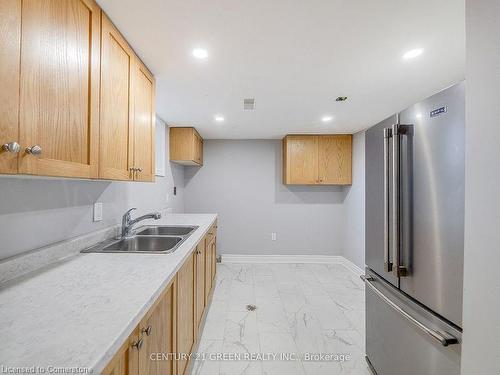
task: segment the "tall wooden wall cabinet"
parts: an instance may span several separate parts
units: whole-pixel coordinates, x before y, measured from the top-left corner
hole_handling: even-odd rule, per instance
[[[0,120],[0,173],[68,177],[152,181],[154,177],[154,108],[155,86],[154,78],[94,0],[1,0],[0,5]]]

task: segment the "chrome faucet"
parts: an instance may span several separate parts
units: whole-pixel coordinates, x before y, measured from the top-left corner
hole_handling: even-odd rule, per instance
[[[131,212],[137,209],[135,208],[131,208],[123,215],[122,220],[122,229],[121,234],[122,238],[129,237],[133,226],[137,223],[144,220],[149,219],[153,219],[158,220],[161,218],[161,214],[159,212],[147,214],[139,217],[135,219],[131,220]]]

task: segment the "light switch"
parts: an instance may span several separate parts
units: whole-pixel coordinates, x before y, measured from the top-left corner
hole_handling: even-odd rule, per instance
[[[103,217],[103,204],[100,202],[96,202],[95,204],[94,202],[93,217],[93,221],[95,222],[102,221]]]
[[[271,234],[271,239],[272,241],[276,241],[276,234],[277,233],[273,232]]]

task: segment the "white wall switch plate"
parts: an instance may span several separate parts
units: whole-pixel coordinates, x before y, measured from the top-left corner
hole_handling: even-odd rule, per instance
[[[95,222],[102,221],[103,217],[103,204],[100,202],[96,202],[95,204],[94,202],[93,215],[93,221]]]
[[[273,232],[272,231],[271,236],[272,241],[276,241],[276,234],[277,233]]]

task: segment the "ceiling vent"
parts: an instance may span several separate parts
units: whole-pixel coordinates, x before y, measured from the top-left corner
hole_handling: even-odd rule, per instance
[[[255,99],[251,98],[247,98],[249,99],[244,99],[244,110],[254,110],[255,108]]]

